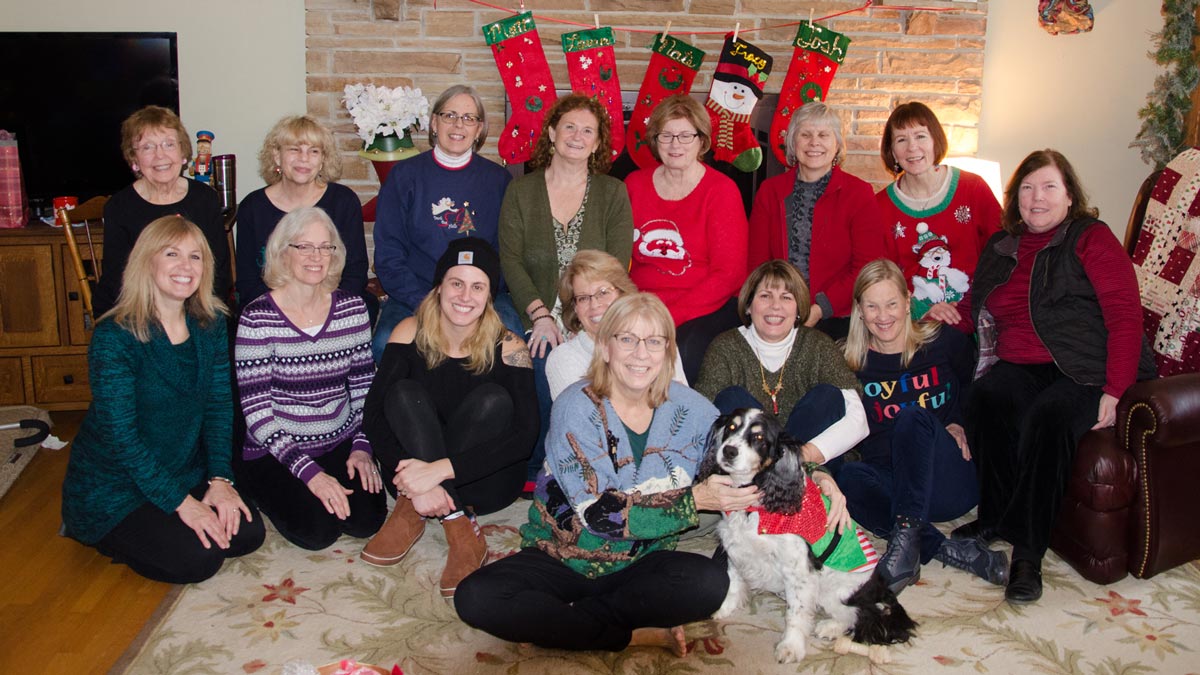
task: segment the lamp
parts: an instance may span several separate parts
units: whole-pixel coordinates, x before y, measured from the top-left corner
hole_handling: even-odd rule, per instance
[[[996,197],[997,201],[1003,204],[1004,199],[1000,165],[997,161],[987,160],[974,157],[959,156],[957,157],[948,157],[943,160],[942,164],[956,167],[980,176],[985,181]]]

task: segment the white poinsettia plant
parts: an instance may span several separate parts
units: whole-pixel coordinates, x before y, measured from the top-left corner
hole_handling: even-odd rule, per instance
[[[392,88],[370,84],[345,85],[343,100],[358,129],[358,134],[368,146],[374,142],[376,137],[393,135],[400,137],[428,128],[429,122],[429,102],[420,89],[405,86]]]

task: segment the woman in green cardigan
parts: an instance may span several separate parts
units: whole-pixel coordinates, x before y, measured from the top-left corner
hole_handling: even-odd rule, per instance
[[[499,217],[499,250],[503,274],[517,308],[523,311],[529,349],[533,360],[543,428],[529,465],[528,479],[532,480],[544,458],[543,441],[549,418],[551,399],[545,372],[545,356],[565,339],[561,305],[557,293],[560,274],[570,263],[578,250],[595,249],[610,253],[628,269],[631,254],[633,225],[629,199],[623,183],[607,175],[612,159],[610,120],[604,106],[596,99],[579,93],[559,98],[548,112],[530,164],[535,170],[509,183]]]
[[[93,401],[73,443],[63,490],[62,514],[66,533],[148,578],[169,583],[196,583],[215,575],[226,558],[253,552],[262,544],[265,533],[261,520],[234,489],[231,465],[232,408],[225,306],[211,293],[214,258],[199,228],[178,214],[154,220],[138,237],[123,275],[122,288],[117,304],[98,321],[89,349],[89,372]]]

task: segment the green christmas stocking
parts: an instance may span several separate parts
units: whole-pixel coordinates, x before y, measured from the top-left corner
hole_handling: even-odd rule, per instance
[[[622,102],[613,46],[615,42],[612,29],[605,27],[563,34],[562,39],[563,50],[566,56],[568,72],[573,92],[596,98],[607,110],[610,122],[610,138],[613,158],[620,154],[625,142]]]
[[[772,57],[759,48],[730,34],[726,38],[705,106],[712,122],[714,159],[732,163],[734,167],[744,172],[754,172],[762,163],[762,150],[750,126],[750,114],[761,97],[772,66]]]
[[[526,162],[531,157],[547,110],[557,98],[554,83],[531,12],[526,12],[483,26],[486,43],[491,47],[506,93],[511,103],[512,112],[498,140],[498,152],[506,164]]]
[[[839,66],[843,61],[851,40],[844,35],[818,25],[805,22],[800,25],[793,43],[795,47],[787,74],[782,86],[778,105],[770,129],[770,147],[780,162],[786,165],[786,129],[794,112],[805,103],[814,100],[824,100],[831,82]]]
[[[646,130],[649,117],[655,106],[664,99],[670,96],[689,93],[705,54],[701,50],[673,37],[663,38],[661,33],[655,36],[653,50],[626,133],[626,146],[630,156],[639,167],[648,168],[658,165],[650,151]]]

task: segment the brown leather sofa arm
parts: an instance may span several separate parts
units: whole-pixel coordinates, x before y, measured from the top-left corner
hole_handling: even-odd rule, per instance
[[[1117,429],[1120,444],[1129,450],[1137,466],[1138,490],[1130,515],[1130,573],[1144,579],[1200,557],[1200,538],[1197,534],[1197,524],[1200,520],[1200,501],[1197,497],[1196,477],[1200,475],[1200,374],[1188,374],[1137,383],[1128,390],[1118,406]]]

